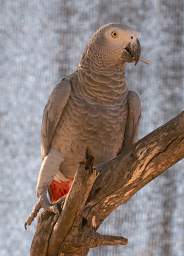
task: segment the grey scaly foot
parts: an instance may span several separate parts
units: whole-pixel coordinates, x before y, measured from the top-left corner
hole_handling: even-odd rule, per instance
[[[27,231],[27,226],[31,225],[34,220],[37,216],[41,208],[42,209],[43,209],[50,212],[54,212],[53,213],[58,215],[59,214],[58,203],[53,205],[50,202],[47,195],[47,192],[45,192],[45,193],[41,195],[34,207],[31,213],[27,219],[24,225],[24,226]]]
[[[41,195],[39,201],[40,199],[41,208],[45,209],[47,211],[52,212],[56,214],[59,214],[59,211],[56,204],[51,204],[51,203],[47,194],[47,191],[45,192]]]
[[[28,217],[27,220],[26,220],[24,225],[25,229],[26,230],[27,230],[27,226],[32,224],[33,220],[35,219],[41,208],[41,205],[40,200],[38,200],[33,209],[31,213]]]

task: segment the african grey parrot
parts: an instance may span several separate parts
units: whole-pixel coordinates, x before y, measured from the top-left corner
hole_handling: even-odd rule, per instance
[[[138,39],[139,33],[125,25],[115,24],[108,24],[99,28],[92,36],[85,49],[79,64],[75,72],[65,77],[54,89],[50,96],[47,104],[44,110],[41,131],[41,150],[42,162],[38,178],[36,190],[40,203],[40,207],[50,211],[56,212],[54,205],[60,199],[65,197],[71,186],[78,164],[85,159],[85,152],[88,147],[95,160],[95,165],[108,161],[116,157],[120,150],[128,148],[133,142],[137,128],[140,115],[140,100],[138,95],[133,91],[129,91],[127,87],[127,83],[124,72],[126,63],[139,61],[141,50],[140,44]]]

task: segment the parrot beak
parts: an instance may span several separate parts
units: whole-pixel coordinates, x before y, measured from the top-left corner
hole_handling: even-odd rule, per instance
[[[134,61],[135,61],[135,65],[137,64],[140,58],[141,52],[141,47],[140,43],[138,39],[137,39],[133,42],[128,44],[125,48],[125,49],[129,54],[133,62]]]

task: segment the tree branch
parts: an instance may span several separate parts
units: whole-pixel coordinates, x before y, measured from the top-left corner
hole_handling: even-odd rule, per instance
[[[74,235],[79,230],[72,230],[73,227],[79,227],[82,223],[82,212],[89,194],[92,188],[94,182],[97,176],[97,171],[93,167],[93,158],[89,159],[90,157],[88,153],[87,154],[86,164],[82,163],[80,164],[76,174],[74,180],[71,190],[68,195],[65,202],[63,209],[58,219],[57,224],[54,229],[54,231],[51,236],[48,250],[50,256],[54,256],[57,255],[57,251],[60,249],[62,241],[66,238],[67,234],[71,231]]]
[[[105,218],[117,207],[131,198],[135,193],[152,180],[161,174],[171,166],[184,157],[184,111],[178,116],[154,131],[136,143],[129,152],[123,152],[114,159],[96,168],[100,173],[97,178],[97,171],[90,165],[86,169],[84,165],[80,165],[75,177],[74,183],[65,203],[63,210],[60,215],[59,218],[50,213],[43,213],[39,220],[31,249],[31,256],[82,255],[87,255],[88,249],[94,247],[102,245],[109,245],[126,244],[128,239],[121,237],[101,235],[95,231]]]

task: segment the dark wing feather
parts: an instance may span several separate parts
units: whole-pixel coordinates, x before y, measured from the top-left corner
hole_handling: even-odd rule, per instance
[[[68,78],[64,78],[54,89],[49,97],[48,101],[44,109],[42,122],[41,129],[41,155],[42,159],[48,154],[52,141],[54,135],[57,127],[62,115],[65,106],[67,102],[70,95],[71,90],[71,86],[70,79]]]
[[[125,132],[124,136],[124,140],[121,148],[118,154],[122,151],[124,151],[124,152],[129,150],[135,141],[136,139],[139,123],[141,115],[141,104],[139,96],[137,93],[133,91],[129,91],[128,94],[127,98],[128,110],[128,114],[126,124]]]

